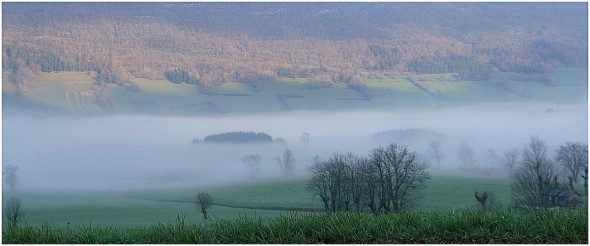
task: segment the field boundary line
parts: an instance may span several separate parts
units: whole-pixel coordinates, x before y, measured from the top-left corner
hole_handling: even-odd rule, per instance
[[[289,211],[312,212],[321,212],[325,210],[316,208],[311,208],[289,207],[267,206],[261,206],[239,205],[222,203],[214,202],[213,205],[232,208],[252,209],[259,210],[285,211]],[[184,203],[196,203],[192,201],[183,200],[169,199],[157,199],[143,198],[131,196],[127,196],[127,197],[134,199],[158,202]]]

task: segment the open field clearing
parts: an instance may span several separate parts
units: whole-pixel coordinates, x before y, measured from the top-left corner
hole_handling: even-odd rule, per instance
[[[76,72],[41,73],[28,88],[24,102],[16,102],[16,88],[10,83],[8,70],[4,73],[3,94],[11,107],[15,107],[37,104],[60,111],[78,113],[91,113],[106,112],[155,115],[183,115],[187,116],[232,113],[274,112],[300,110],[336,111],[368,109],[412,109],[439,108],[464,105],[476,102],[484,103],[497,102],[536,102],[569,103],[584,100],[587,89],[587,70],[577,68],[563,68],[547,76],[540,78],[536,75],[520,75],[512,73],[502,73],[489,80],[483,81],[458,81],[448,74],[427,74],[365,80],[366,90],[365,94],[342,85],[324,88],[309,89],[305,79],[284,79],[276,81],[265,81],[256,86],[242,83],[228,83],[210,88],[208,94],[201,93],[196,85],[184,84],[173,84],[166,80],[133,79],[140,89],[136,92],[117,85],[109,85],[104,96],[113,102],[112,108],[105,109],[98,106],[92,89],[93,79],[92,74]]]
[[[35,102],[42,104],[46,104],[58,108],[62,108],[71,111],[96,112],[100,112],[101,108],[95,104],[95,96],[92,90],[92,85],[94,81],[90,75],[80,72],[62,72],[58,73],[41,73],[35,80],[26,94],[26,98],[30,99]]]
[[[224,204],[258,206],[267,206],[323,208],[320,198],[315,198],[306,190],[307,182],[305,178],[285,181],[275,180],[256,183],[222,187],[181,189],[177,190],[147,191],[132,193],[132,197],[154,200],[173,201],[183,201],[187,202],[194,201],[195,194],[206,191],[215,197],[216,201]],[[439,211],[474,208],[477,203],[472,194],[476,191],[486,191],[494,193],[504,206],[508,206],[510,198],[510,180],[499,180],[485,177],[475,178],[448,176],[434,176],[424,190],[424,198],[415,209],[423,211]]]
[[[34,192],[17,192],[15,196],[22,200],[25,213],[23,221],[29,225],[38,226],[48,223],[57,226],[86,224],[125,227],[173,222],[177,215],[185,215],[187,223],[203,222],[202,216],[194,203],[197,192],[209,192],[216,203],[235,206],[259,207],[259,209],[232,208],[223,206],[214,206],[210,212],[213,219],[229,219],[238,216],[249,216],[274,217],[287,211],[267,210],[274,208],[310,208],[323,209],[321,202],[317,197],[314,201],[312,194],[306,190],[308,179],[297,178],[288,180],[273,179],[264,181],[242,183],[233,185],[209,186],[160,190],[154,189],[150,190],[123,192],[52,192],[48,193]],[[485,178],[473,178],[450,176],[434,176],[423,192],[424,198],[415,209],[429,212],[474,209],[478,206],[472,194],[476,191],[493,192],[506,208],[510,205],[510,181]],[[3,201],[10,197],[10,193],[4,193]]]

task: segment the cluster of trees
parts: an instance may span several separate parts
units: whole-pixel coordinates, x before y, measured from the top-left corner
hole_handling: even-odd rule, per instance
[[[283,176],[288,177],[293,175],[294,168],[295,164],[296,161],[292,151],[289,149],[285,149],[283,153],[276,156],[274,159],[276,163],[281,169]]]
[[[447,157],[444,155],[441,149],[441,143],[439,140],[435,140],[431,142],[430,142],[428,146],[430,154],[429,152],[429,155],[430,159],[436,160],[437,166],[438,167],[440,167],[440,162]]]
[[[273,138],[269,135],[265,133],[246,132],[240,131],[235,132],[231,132],[215,134],[206,136],[203,140],[196,139],[192,142],[199,142],[201,141],[207,143],[273,143]]]
[[[296,161],[295,157],[293,153],[290,149],[286,148],[283,152],[274,157],[275,164],[281,169],[281,172],[284,177],[288,177],[293,175],[295,165]],[[245,166],[245,170],[249,177],[253,180],[257,179],[259,177],[261,170],[261,162],[262,158],[260,154],[248,154],[243,156],[241,160]]]
[[[22,66],[20,60],[24,61],[25,65],[33,69],[34,67],[43,72],[66,71],[71,69],[68,64],[61,60],[61,58],[50,52],[42,49],[33,49],[16,45],[6,45],[3,49],[2,59],[3,57],[2,68],[5,69],[10,69],[15,70]]]
[[[458,148],[456,155],[458,162],[458,167],[463,170],[478,173],[482,175],[500,177],[504,178],[507,177],[511,177],[518,162],[519,152],[517,148],[511,148],[507,149],[502,153],[498,153],[496,149],[489,148],[478,151],[472,146],[464,141]]]
[[[391,70],[395,68],[401,61],[400,52],[399,48],[395,47],[388,49],[382,46],[373,44],[368,46],[368,48],[377,59],[377,63],[371,67],[365,67],[367,68],[371,68],[376,70],[385,71]]]
[[[465,169],[468,170],[473,170],[475,169],[477,164],[476,162],[476,158],[475,153],[473,147],[466,143],[462,143],[460,146],[457,154],[460,161],[460,166]]]
[[[516,206],[539,209],[554,206],[562,206],[566,205],[575,206],[582,202],[574,198],[558,198],[564,200],[557,202],[557,194],[565,194],[562,192],[575,192],[579,195],[588,195],[588,144],[567,142],[556,149],[555,155],[551,154],[545,142],[537,136],[532,136],[529,142],[521,148],[509,148],[499,154],[493,149],[485,149],[478,160],[473,147],[466,143],[460,144],[457,154],[459,165],[461,169],[488,175],[508,175],[514,182],[511,187],[512,193],[512,199]],[[495,208],[500,206],[493,193],[487,192],[480,193],[476,192],[474,196],[483,209]],[[431,141],[428,147],[429,158],[438,162],[446,157],[442,152],[440,141]],[[583,183],[584,191],[580,191],[579,183]]]
[[[407,63],[406,62],[405,68],[409,71],[416,73],[436,74],[445,73],[457,73],[460,80],[485,80],[489,79],[499,71],[491,64],[482,62],[472,56],[467,56],[456,54],[451,54],[448,56],[443,56],[437,53],[433,57],[422,56]]]
[[[246,171],[252,180],[253,180],[257,179],[260,173],[261,168],[260,164],[261,160],[261,156],[258,154],[251,154],[243,156],[242,161],[246,166]]]
[[[568,142],[558,147],[553,155],[543,140],[537,136],[532,136],[529,142],[521,148],[509,148],[500,153],[493,149],[485,149],[478,158],[473,147],[466,143],[460,145],[457,152],[459,168],[473,172],[477,172],[484,175],[506,175],[515,181],[511,186],[512,194],[512,199],[516,206],[540,209],[551,206],[579,205],[581,201],[571,198],[557,198],[558,194],[562,195],[566,192],[577,192],[579,196],[588,194],[588,144]],[[491,192],[475,193],[475,197],[484,210],[500,206]],[[428,146],[429,157],[438,163],[447,157],[442,153],[440,141],[434,140]],[[584,186],[581,192],[579,183]],[[566,199],[557,202],[558,199]]]
[[[418,162],[416,158],[416,152],[409,151],[407,147],[395,144],[391,144],[384,147],[379,147],[372,150],[368,157],[362,157],[349,153],[345,154],[335,153],[327,160],[321,160],[317,157],[310,168],[311,178],[307,188],[316,196],[320,197],[327,212],[346,211],[368,211],[374,213],[381,213],[398,212],[411,207],[421,197],[419,190],[424,187],[430,177],[427,171],[427,164]]]
[[[178,84],[182,83],[193,84],[197,84],[199,83],[199,79],[195,76],[190,74],[187,70],[177,68],[172,70],[166,71],[164,75],[166,79],[173,83]]]
[[[574,184],[578,182],[578,178],[582,178],[584,181],[585,194],[588,195],[587,188],[588,148],[585,144],[567,143],[559,148],[555,161],[548,156],[548,151],[546,143],[538,137],[532,136],[528,144],[524,146],[519,164],[516,168],[514,174],[515,181],[512,186],[513,199],[517,204],[534,208],[541,208],[550,205],[550,196],[547,194],[553,189],[561,189],[568,188],[575,190]],[[565,179],[569,180],[566,186]]]
[[[588,146],[584,144],[578,143],[573,143],[569,142],[564,145],[561,145],[557,153],[556,160],[560,165],[562,169],[564,174],[567,178],[569,186],[574,190],[574,184],[577,184],[580,177],[584,182],[585,192],[587,195],[588,167]]]
[[[508,148],[499,155],[494,149],[488,149],[483,152],[481,161],[476,158],[474,148],[465,142],[460,146],[457,155],[461,169],[489,175],[495,170],[503,169],[503,172],[496,172],[497,175],[506,174],[515,181],[511,186],[514,203],[520,207],[539,208],[554,205],[550,193],[554,191],[568,190],[578,192],[580,188],[576,185],[583,181],[584,191],[577,194],[588,195],[588,148],[587,144],[567,142],[559,147],[553,157],[544,141],[537,136],[532,136],[529,142],[521,148]],[[436,159],[439,145],[432,142],[430,146],[431,159]],[[475,195],[478,201],[484,206],[488,193]]]

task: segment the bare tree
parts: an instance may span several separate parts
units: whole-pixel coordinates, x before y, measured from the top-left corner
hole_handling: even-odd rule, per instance
[[[7,220],[11,223],[15,224],[16,225],[23,214],[23,210],[22,209],[20,200],[14,197],[13,197],[7,201],[6,208],[6,212]]]
[[[437,161],[437,167],[440,167],[440,161],[446,158],[446,157],[442,152],[440,148],[441,146],[440,141],[436,140],[429,143],[430,157],[430,159],[433,159]]]
[[[551,189],[558,187],[558,172],[549,158],[547,158],[547,148],[545,142],[537,136],[530,137],[530,143],[524,146],[522,154],[521,166],[517,169],[514,182],[511,187],[513,199],[516,203],[536,208],[544,207],[547,203],[546,198],[543,194]]]
[[[398,212],[410,207],[421,197],[418,191],[430,177],[426,171],[427,165],[416,161],[416,152],[410,152],[405,146],[391,145],[384,148],[380,147],[372,150],[370,158],[360,157],[352,153],[342,154],[336,152],[331,155],[329,159],[322,161],[316,158],[310,169],[312,177],[308,185],[308,189],[321,198],[327,212],[348,211],[355,209],[359,213],[368,207],[372,213],[380,213]]]
[[[312,165],[309,169],[311,175],[311,179],[307,187],[308,190],[313,192],[314,196],[319,196],[324,204],[325,211],[328,212],[330,211],[330,207],[329,203],[330,199],[330,187],[329,183],[330,179],[328,171],[326,166],[324,162],[320,160],[318,156],[314,156],[314,161]]]
[[[363,170],[366,166],[370,165],[368,158],[364,157],[360,157],[349,152],[346,157],[346,163],[348,164],[349,174],[349,182],[350,186],[349,191],[351,201],[352,199],[352,203],[355,207],[357,213],[361,211],[362,203],[365,197],[367,189],[366,186],[367,182],[366,178],[363,174]]]
[[[585,194],[588,195],[588,168],[587,164],[585,168],[584,169],[584,173],[580,176],[582,177],[584,182]]]
[[[505,150],[503,153],[503,159],[504,165],[508,168],[508,172],[512,178],[517,167],[518,161],[518,159],[520,154],[517,148],[512,148]]]
[[[242,162],[246,165],[246,170],[252,180],[257,179],[259,175],[260,171],[260,167],[261,157],[259,154],[253,154],[251,155],[246,155],[242,158]]]
[[[207,210],[213,205],[213,200],[210,194],[206,193],[200,193],[197,195],[197,199],[196,204],[198,208],[199,206],[204,217],[204,220],[207,220],[208,218]]]
[[[335,152],[326,160],[319,160],[319,158],[315,158],[314,163],[310,168],[312,178],[307,188],[314,193],[314,196],[319,196],[324,204],[326,212],[347,211],[354,209],[358,212],[362,212],[366,203],[371,209],[372,212],[375,208],[369,199],[373,198],[375,186],[373,180],[373,176],[366,176],[366,170],[372,165],[366,157],[359,157],[352,153],[343,154]]]
[[[300,142],[306,145],[307,147],[311,141],[311,137],[310,133],[304,132],[305,133],[301,133],[300,138],[299,137]]]
[[[363,158],[359,163],[360,173],[362,185],[363,195],[364,204],[369,208],[372,213],[377,214],[378,212],[378,208],[376,200],[377,198],[377,190],[380,186],[378,176],[377,168],[369,158]]]
[[[24,60],[18,58],[17,62],[18,66],[13,73],[11,77],[12,81],[16,88],[16,93],[20,100],[25,99],[27,94],[28,94],[31,83],[35,76],[35,72],[27,65]]]
[[[334,153],[328,160],[324,161],[330,178],[329,183],[330,195],[330,199],[332,212],[340,211],[345,210],[348,205],[347,183],[348,175],[348,170],[346,161],[345,156],[339,153]]]
[[[378,210],[388,213],[389,211],[398,212],[413,205],[421,196],[418,190],[424,187],[426,182],[430,177],[426,170],[428,166],[426,163],[419,163],[416,159],[416,153],[408,150],[407,146],[400,146],[396,144],[391,144],[385,147],[379,147],[373,150],[371,154],[371,161],[377,172],[378,181],[377,192],[379,203]]]
[[[561,165],[561,167],[565,172],[568,177],[570,186],[574,190],[573,183],[577,184],[581,173],[588,163],[588,146],[580,143],[571,143],[569,142],[564,145],[561,145],[557,153],[556,161]]]
[[[347,210],[349,203],[348,194],[350,172],[344,155],[335,152],[326,160],[317,162],[311,167],[312,175],[312,179],[310,185],[315,194],[321,197],[327,212],[333,212]]]
[[[18,183],[19,179],[18,178],[17,171],[19,170],[19,166],[17,165],[7,165],[3,167],[2,175],[3,173],[3,181],[10,187],[11,191],[14,191],[15,187]]]
[[[466,169],[473,169],[475,166],[475,158],[474,151],[472,147],[466,143],[463,143],[459,148],[458,155],[459,159],[460,159],[462,167]]]
[[[293,172],[295,161],[295,159],[291,150],[286,148],[282,155],[279,155],[275,157],[276,164],[280,166],[283,174],[283,176],[290,176],[294,173]]]
[[[485,165],[488,167],[494,167],[496,164],[498,160],[498,155],[494,149],[488,149],[484,151],[483,156],[484,154]]]

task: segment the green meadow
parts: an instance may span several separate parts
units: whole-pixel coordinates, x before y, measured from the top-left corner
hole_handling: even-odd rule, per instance
[[[212,220],[234,218],[240,216],[270,218],[283,214],[293,212],[269,209],[311,208],[322,209],[321,201],[306,190],[307,178],[300,177],[285,180],[274,179],[220,186],[191,187],[171,189],[141,190],[121,192],[55,192],[49,193],[17,192],[15,196],[21,200],[24,211],[23,222],[34,227],[47,223],[58,227],[80,225],[99,225],[121,227],[145,226],[173,222],[177,215],[184,215],[187,223],[203,223],[202,216],[195,206],[196,193],[207,192],[212,195],[214,202],[223,206],[213,206],[210,212]],[[477,191],[493,192],[506,208],[510,206],[510,181],[479,177],[441,176],[433,176],[423,192],[423,198],[413,210],[428,212],[470,210],[478,207],[473,194]],[[4,192],[3,197],[5,201],[11,196],[10,192]],[[296,212],[305,214],[310,212]]]
[[[368,109],[412,109],[435,108],[470,104],[474,102],[540,102],[563,103],[577,102],[586,99],[587,83],[587,70],[578,68],[562,68],[544,77],[507,73],[501,73],[488,81],[457,81],[452,74],[427,74],[374,78],[365,80],[367,97],[359,92],[340,84],[336,84],[331,87],[310,89],[306,79],[283,79],[263,83],[257,88],[249,84],[239,83],[227,83],[209,88],[207,94],[202,94],[196,86],[187,84],[173,84],[166,80],[132,79],[141,88],[137,91],[116,85],[109,85],[104,93],[113,103],[113,107],[108,109],[99,107],[96,103],[96,97],[92,89],[94,81],[93,73],[73,72],[41,73],[28,86],[24,97],[16,97],[16,89],[9,80],[10,72],[4,70],[3,81],[3,94],[9,104],[14,107],[33,106],[65,112],[88,114],[109,112],[133,114],[168,115],[183,115],[188,116],[227,113],[240,113],[273,112],[299,110],[337,111]]]
[[[587,232],[587,213],[580,211],[552,212],[537,216],[526,213],[511,211],[510,181],[480,176],[458,176],[434,174],[422,192],[423,198],[408,212],[393,215],[349,214],[326,215],[321,212],[302,212],[303,209],[321,211],[323,204],[306,189],[308,178],[270,179],[219,186],[191,186],[175,188],[103,192],[29,192],[25,191],[3,192],[3,202],[14,196],[21,200],[24,214],[17,227],[10,225],[3,216],[3,243],[552,243],[588,243],[581,231]],[[92,74],[71,72],[45,73],[38,76],[24,95],[18,95],[17,90],[9,79],[10,73],[3,73],[4,112],[20,112],[20,108],[42,109],[52,116],[57,112],[88,114],[100,114],[104,113],[195,116],[228,113],[247,113],[310,110],[332,112],[359,109],[384,110],[438,108],[488,102],[534,102],[571,103],[585,100],[587,89],[587,69],[562,69],[551,75],[550,84],[533,77],[505,73],[487,81],[457,81],[450,75],[415,75],[366,80],[368,98],[355,90],[339,85],[326,88],[308,89],[306,79],[274,81],[257,88],[243,83],[227,83],[210,89],[208,94],[201,93],[195,85],[173,84],[166,80],[134,79],[140,90],[133,91],[121,86],[108,85],[104,93],[113,103],[113,108],[107,109],[96,106]],[[474,196],[475,191],[493,193],[504,210],[481,214]],[[195,204],[196,196],[200,191],[211,194],[216,204],[209,211],[210,221],[205,221]],[[406,224],[398,230],[390,230],[401,221]],[[433,235],[425,239],[424,234]]]
[[[210,209],[211,220],[205,221],[193,203],[197,192],[208,191],[217,203],[263,207],[321,207],[305,189],[306,179],[298,178],[287,180],[269,180],[252,183],[244,183],[215,187],[197,187],[181,189],[149,190],[112,193],[18,193],[25,211],[23,219],[17,226],[3,222],[3,243],[85,243],[89,244],[134,243],[160,244],[165,243],[342,243],[505,243],[580,243],[587,244],[587,211],[581,209],[537,212],[514,210],[510,208],[485,212],[478,209],[473,194],[475,190],[493,192],[506,206],[509,200],[509,181],[478,177],[434,176],[424,191],[424,198],[416,208],[410,211],[385,215],[374,215],[366,213],[344,213],[328,214],[321,212],[297,212],[235,208],[216,205]]]

